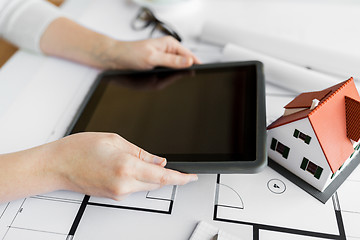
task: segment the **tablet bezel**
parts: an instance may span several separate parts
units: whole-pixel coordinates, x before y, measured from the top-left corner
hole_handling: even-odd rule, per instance
[[[181,172],[202,173],[255,173],[260,171],[267,165],[266,142],[266,121],[265,98],[265,86],[263,72],[263,63],[256,61],[249,61],[247,62],[232,62],[195,65],[189,68],[180,70],[164,68],[158,68],[146,71],[141,71],[144,73],[157,73],[173,71],[193,70],[195,71],[203,69],[212,69],[228,67],[233,67],[240,66],[238,67],[255,66],[256,70],[256,77],[257,85],[256,110],[257,117],[256,126],[256,159],[251,161],[223,161],[179,162],[169,161],[166,166],[168,168],[181,171]],[[70,135],[72,131],[88,103],[100,82],[105,77],[132,73],[135,71],[109,70],[110,71],[105,71],[98,75],[92,86],[85,97],[72,121],[69,126],[66,135]]]

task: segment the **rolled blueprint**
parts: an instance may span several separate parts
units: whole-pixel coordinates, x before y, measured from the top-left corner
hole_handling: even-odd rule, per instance
[[[278,59],[235,45],[230,43],[225,46],[223,52],[223,61],[247,61],[256,60],[261,61],[264,65],[264,73],[266,81],[270,82],[284,88],[288,89],[297,93],[321,90],[328,87],[345,80],[344,78],[331,76],[321,73]]]
[[[322,72],[342,76],[343,78],[352,77],[359,79],[360,77],[360,48],[354,49],[351,53],[347,53],[324,47],[307,44],[302,42],[264,34],[233,26],[228,26],[218,23],[206,22],[203,27],[201,37],[202,40],[208,42],[223,45],[229,43],[233,43],[249,49],[305,67],[313,69]],[[347,38],[351,36],[343,36]]]

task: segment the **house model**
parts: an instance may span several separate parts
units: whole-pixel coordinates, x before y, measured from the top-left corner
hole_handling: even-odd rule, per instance
[[[321,91],[302,93],[285,106],[284,114],[274,122],[268,126],[268,156],[273,160],[320,191],[324,191],[328,185],[338,177],[349,162],[353,160],[360,147],[359,143],[360,133],[360,98],[352,77],[348,80],[340,83],[336,85]]]

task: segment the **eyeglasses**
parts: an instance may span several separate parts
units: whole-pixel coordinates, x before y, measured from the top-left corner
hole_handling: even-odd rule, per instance
[[[158,31],[162,33],[163,34],[172,36],[180,42],[181,42],[181,37],[172,29],[166,24],[156,18],[151,10],[145,7],[142,7],[139,12],[136,18],[132,21],[131,25],[134,30],[142,30],[152,25],[153,25],[153,28],[150,34],[151,37],[154,36],[155,32]]]

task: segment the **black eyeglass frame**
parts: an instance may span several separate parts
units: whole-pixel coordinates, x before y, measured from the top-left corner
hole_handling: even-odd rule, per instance
[[[165,23],[156,18],[154,14],[149,8],[143,7],[142,7],[139,12],[135,18],[131,23],[131,25],[132,29],[138,31],[138,30],[142,30],[152,25],[154,25],[154,26],[150,34],[151,37],[156,29],[165,34],[173,37],[179,41],[180,43],[182,40],[178,33]],[[139,27],[134,23],[139,20],[146,22],[143,26]],[[141,17],[145,12],[147,16],[147,19],[142,19]]]

